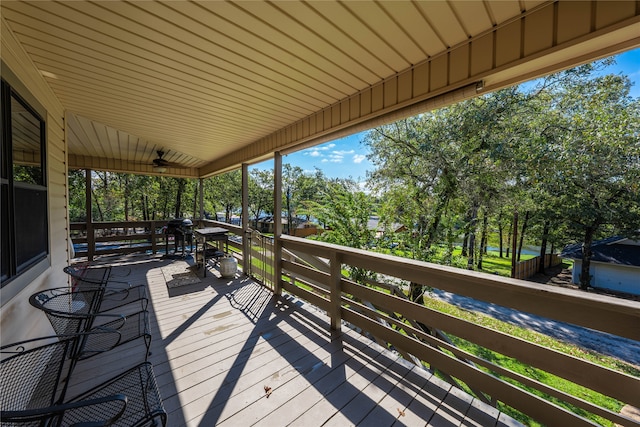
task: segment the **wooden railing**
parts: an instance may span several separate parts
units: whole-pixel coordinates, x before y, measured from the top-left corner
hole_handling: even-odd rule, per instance
[[[86,257],[90,260],[99,255],[126,254],[137,252],[148,252],[153,254],[163,251],[167,248],[172,249],[174,236],[164,234],[161,229],[168,224],[167,220],[160,221],[122,221],[112,222],[74,223],[70,224],[72,244],[74,244],[76,257]],[[194,228],[219,226],[228,229],[232,235],[243,235],[242,228],[231,224],[203,219],[205,220],[193,220]],[[233,239],[229,239],[229,248],[235,248],[234,254],[241,260],[243,249],[242,244]]]
[[[446,314],[408,300],[401,287],[410,283],[432,287],[528,313],[640,341],[640,307],[636,302],[506,278],[287,236],[279,238],[282,256],[276,261],[273,239],[226,223],[204,220],[194,222],[194,227],[220,226],[241,237],[230,239],[229,246],[237,257],[245,262],[245,271],[273,290],[282,289],[327,311],[333,328],[338,329],[345,323],[360,330],[380,343],[397,351],[408,360],[437,371],[446,378],[463,382],[478,398],[493,403],[500,401],[547,425],[592,425],[589,421],[511,383],[516,382],[619,424],[640,426],[639,422],[561,391],[455,347],[448,337],[464,339],[482,348],[496,352],[636,407],[640,406],[640,379]],[[96,243],[129,241],[131,245],[93,253],[126,253],[143,249],[153,251],[166,237],[158,232],[166,222],[142,222],[92,223]],[[369,280],[365,286],[342,276],[345,267],[355,267],[385,278]],[[85,224],[73,224],[72,229],[79,233],[86,229]],[[74,238],[75,242],[90,242],[88,235]],[[280,269],[284,273],[277,284],[273,274]]]
[[[514,278],[519,279],[525,280],[529,278],[538,273],[540,266],[541,258],[542,257],[538,256],[533,258],[519,262],[515,266],[514,274]],[[562,262],[562,258],[557,254],[545,254],[545,268],[560,265]]]
[[[72,244],[76,247],[75,252],[76,257],[87,257],[90,261],[96,255],[126,254],[136,252],[149,252],[156,253],[159,249],[158,244],[165,244],[165,240],[168,236],[161,233],[161,229],[168,223],[164,221],[128,221],[81,223],[70,223]],[[79,249],[77,245],[82,245]]]
[[[399,287],[403,282],[424,285],[521,311],[640,341],[640,306],[634,302],[443,266],[291,237],[284,235],[281,239],[283,254],[281,264],[284,278],[281,282],[282,289],[327,311],[336,329],[345,322],[391,347],[407,358],[462,381],[484,401],[500,401],[547,425],[593,425],[590,421],[511,383],[516,382],[621,425],[640,425],[639,423],[605,408],[593,404],[455,347],[442,337],[455,336],[518,361],[634,406],[640,406],[640,379],[595,364],[434,310],[408,300]],[[384,282],[369,280],[367,285],[358,284],[344,277],[341,270],[347,266],[360,268],[385,278]]]

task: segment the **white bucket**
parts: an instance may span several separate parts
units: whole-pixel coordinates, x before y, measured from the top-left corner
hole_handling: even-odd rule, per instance
[[[219,262],[220,266],[220,273],[223,278],[230,278],[234,277],[237,271],[237,261],[232,255],[228,255],[221,258]]]

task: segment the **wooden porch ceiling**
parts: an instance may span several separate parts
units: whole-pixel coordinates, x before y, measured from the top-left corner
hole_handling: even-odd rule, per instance
[[[1,1],[3,37],[12,37],[25,50],[66,110],[69,166],[148,173],[158,150],[166,152],[165,158],[183,167],[169,172],[181,176],[205,176],[268,157],[273,151],[318,143],[398,115],[412,114],[476,95],[476,91],[460,91],[482,81],[488,91],[640,45],[640,2],[581,2],[536,0],[502,1],[291,1],[201,2],[95,1]]]

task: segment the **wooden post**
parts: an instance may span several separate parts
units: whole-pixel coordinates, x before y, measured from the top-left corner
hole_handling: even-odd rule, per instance
[[[199,178],[199,225],[197,226],[202,226],[201,222],[204,218],[204,187],[203,178]]]
[[[150,234],[152,250],[152,254],[156,254],[157,253],[156,232],[156,228],[155,221],[150,221]]]
[[[243,272],[248,275],[250,271],[250,264],[251,260],[250,253],[250,233],[248,224],[249,216],[249,192],[248,185],[249,181],[248,170],[248,164],[244,163],[242,165],[242,213],[241,224],[243,232],[242,240],[243,246]]]
[[[341,275],[342,277],[341,268],[341,256],[336,252],[332,252],[330,259],[330,272],[331,276],[330,287],[330,295],[329,312],[331,327],[332,331],[340,332],[341,328]]]
[[[93,225],[92,220],[92,202],[91,179],[92,172],[91,169],[85,169],[85,188],[86,210],[86,222],[87,244],[87,257],[88,261],[93,261],[93,257],[95,252],[95,238]]]
[[[281,240],[282,230],[282,159],[280,152],[275,152],[274,155],[274,233],[273,269],[274,275],[273,281],[274,285],[274,293],[277,295],[281,295],[282,291],[281,283],[282,269],[282,265],[281,261],[282,257],[282,244]]]

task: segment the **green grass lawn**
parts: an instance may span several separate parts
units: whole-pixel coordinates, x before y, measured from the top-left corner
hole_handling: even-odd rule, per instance
[[[607,356],[563,342],[543,334],[507,323],[477,312],[462,309],[437,299],[425,298],[425,305],[431,308],[497,331],[553,349],[632,376],[640,377],[640,369],[615,358]],[[454,337],[450,337],[455,345],[461,349],[490,361],[493,363],[534,379],[572,395],[577,396],[592,403],[606,408],[614,412],[619,412],[623,405],[620,401],[603,395],[514,359],[484,348],[465,340]],[[614,424],[593,414],[587,413],[583,410],[545,395],[538,391],[521,386],[526,389],[569,410],[605,426],[613,426]],[[540,425],[529,417],[505,405],[498,405],[499,409],[504,412],[527,425],[536,426]]]
[[[478,271],[507,277],[511,277],[511,258],[499,257],[499,251],[488,251],[483,257],[482,269]],[[461,268],[466,268],[467,263],[467,259],[461,255],[462,251],[461,247],[456,247],[452,254],[453,266]],[[408,258],[412,258],[411,252],[398,249],[378,249],[378,252]],[[439,264],[443,264],[445,248],[437,248],[435,253],[430,261]],[[527,260],[535,257],[535,255],[522,254],[521,261]]]

